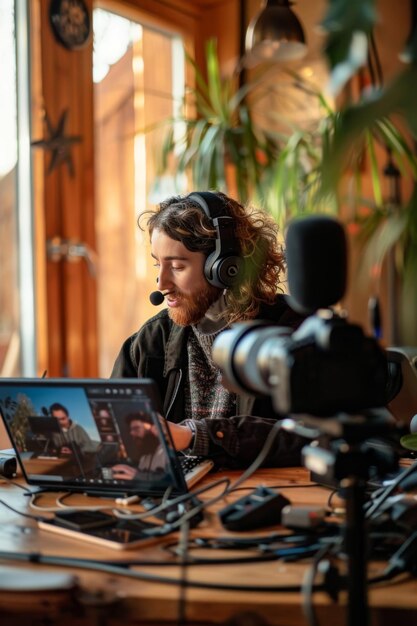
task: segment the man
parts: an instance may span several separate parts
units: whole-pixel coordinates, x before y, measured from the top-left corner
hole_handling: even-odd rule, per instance
[[[125,341],[117,358],[112,373],[112,377],[149,377],[156,381],[163,401],[164,411],[176,449],[213,458],[219,467],[246,467],[256,458],[278,416],[274,411],[269,397],[257,397],[244,393],[234,394],[222,386],[220,370],[211,359],[211,347],[218,334],[235,322],[261,319],[278,326],[297,327],[303,320],[288,305],[286,296],[278,293],[284,265],[284,257],[277,238],[277,225],[269,214],[255,209],[246,209],[236,201],[221,193],[200,192],[183,197],[174,197],[162,202],[154,212],[146,212],[138,219],[145,217],[151,240],[151,253],[159,272],[157,281],[168,307],[146,322],[140,330]],[[287,466],[300,464],[300,450],[305,441],[281,430],[263,465]],[[223,267],[222,252],[227,259]]]
[[[82,454],[94,452],[95,448],[94,444],[85,430],[82,426],[73,421],[70,417],[68,409],[63,405],[59,403],[55,403],[50,406],[50,414],[58,420],[61,432],[59,433],[54,433],[52,437],[53,443],[62,455],[73,455],[79,452]]]
[[[164,450],[161,445],[155,426],[150,415],[142,411],[137,412],[129,414],[126,418],[126,424],[135,447],[134,451],[130,454],[132,465],[122,464],[117,464],[112,467],[112,478],[117,479],[132,480],[137,477],[149,478],[149,474],[165,472],[167,459]]]

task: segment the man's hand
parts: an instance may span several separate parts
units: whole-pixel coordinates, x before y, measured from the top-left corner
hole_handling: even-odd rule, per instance
[[[192,439],[193,434],[190,428],[186,426],[177,424],[170,422],[166,422],[171,434],[173,441],[175,447],[177,451],[183,450],[189,447]]]
[[[138,470],[128,465],[122,464],[118,464],[112,467],[112,477],[115,479],[129,480],[133,480],[137,474]]]

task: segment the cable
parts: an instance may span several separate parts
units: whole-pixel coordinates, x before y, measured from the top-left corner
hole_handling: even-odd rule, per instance
[[[0,503],[13,512],[24,517],[38,521],[44,520],[46,518],[44,518],[19,511],[3,500],[0,500]]]
[[[271,489],[293,489],[304,488],[302,489],[317,487],[317,483],[312,483],[288,484],[284,484],[272,485],[267,485]],[[237,491],[249,491],[253,490],[253,486],[243,487],[232,488],[227,492],[230,493]]]
[[[417,470],[417,462],[415,462],[407,468],[389,485],[379,497],[375,499],[371,506],[370,506],[366,512],[365,517],[367,519],[371,518],[375,513],[395,490],[401,483],[404,479]]]
[[[186,502],[201,494],[214,488],[215,487],[224,483],[228,486],[230,483],[230,479],[226,478],[221,478],[197,490],[183,494],[170,501],[160,504],[145,512],[136,514],[128,513],[125,511],[117,511],[116,516],[121,519],[133,520],[136,519],[144,519],[147,517],[154,516],[173,506]],[[212,499],[193,509],[191,517],[204,508],[214,500]],[[216,496],[217,499],[223,497],[225,492],[224,491],[220,496]]]
[[[329,495],[326,505],[326,509],[327,509],[332,512],[333,512],[337,509],[333,506],[333,502],[332,502],[334,498],[338,493],[338,489],[333,489]]]
[[[148,563],[137,561],[112,563],[105,561],[98,561],[87,559],[79,559],[62,556],[50,556],[39,553],[21,553],[0,551],[0,560],[35,563],[45,565],[51,565],[103,572],[110,574],[123,576],[129,578],[171,585],[179,585],[179,579],[164,576],[160,576],[134,570],[127,569],[126,565],[161,566],[161,562]],[[301,585],[253,585],[221,584],[187,580],[188,587],[221,591],[264,592],[300,593]],[[368,584],[375,584],[383,580],[393,579],[393,574],[376,576],[368,580]],[[311,584],[311,593],[329,591],[324,584]],[[178,568],[178,563],[164,563],[164,565],[174,565]]]
[[[40,506],[36,504],[37,497],[41,497],[42,493],[31,493],[31,497],[29,502],[29,506],[35,510],[42,512],[62,512],[63,509],[70,511],[80,511],[84,510],[93,511],[105,511],[107,510],[114,511],[118,509],[113,505],[99,505],[94,507],[90,506],[66,506],[68,505],[63,506],[59,504],[59,499],[68,496],[73,495],[73,493],[69,493],[67,492],[61,496],[57,496],[57,505],[53,506]]]
[[[278,420],[273,426],[267,437],[263,446],[260,452],[253,462],[249,466],[233,484],[226,490],[225,495],[230,493],[239,487],[239,485],[249,478],[262,464],[266,458],[278,433],[281,429],[283,420]]]
[[[189,552],[194,549],[198,550],[207,549],[213,550],[218,549],[227,549],[227,546],[217,548],[214,546],[205,546],[196,541],[192,541],[188,543],[187,552],[187,559],[186,564],[189,568],[191,566],[212,565],[216,566],[221,565],[225,565],[248,564],[269,562],[279,560],[280,556],[274,552],[262,553],[256,548],[257,551],[251,556],[225,557],[215,557],[211,558],[193,557]],[[177,543],[165,544],[162,548],[177,558],[181,549]],[[236,546],[235,548],[241,551],[247,551],[249,547],[243,546]],[[178,561],[162,562],[178,566]],[[161,563],[155,562],[155,565],[161,565]]]
[[[32,492],[25,486],[17,482],[13,479],[7,477],[1,474],[0,479],[8,484],[12,485],[21,489],[26,492],[29,496]]]
[[[275,550],[277,544],[281,546],[288,546],[288,544],[305,545],[307,540],[311,538],[308,533],[291,534],[286,530],[281,532],[275,532],[268,535],[252,535],[248,537],[233,536],[199,537],[193,537],[191,546],[197,549],[224,550],[234,550],[255,549],[263,554],[267,553],[267,550]],[[177,549],[178,543],[164,544],[163,549],[173,554],[178,555]]]
[[[0,551],[0,559],[5,560],[62,566],[80,569],[104,572],[109,574],[118,575],[138,580],[144,580],[150,582],[156,582],[160,584],[178,585],[180,580],[173,578],[141,572],[120,567],[119,564],[112,564],[91,560],[78,559],[69,557],[59,556],[44,555],[40,553],[21,553]],[[199,581],[187,580],[188,587],[210,590],[227,591],[258,592],[273,593],[279,592],[288,593],[300,593],[300,585],[255,585],[221,584]],[[323,585],[316,585],[313,591],[323,591]]]
[[[389,560],[387,568],[384,571],[382,575],[384,578],[388,576],[389,577],[395,576],[409,570],[410,566],[415,567],[415,562],[417,551],[417,531],[414,531],[403,543]]]
[[[314,558],[311,567],[307,570],[303,580],[301,591],[303,600],[302,604],[303,612],[310,626],[318,626],[317,618],[312,601],[314,582],[320,562],[329,550],[329,546],[327,545],[321,548],[316,554]]]
[[[188,520],[190,519],[199,513],[205,508],[217,502],[236,489],[239,485],[250,477],[259,467],[265,459],[282,425],[282,421],[277,421],[274,424],[266,439],[261,451],[252,463],[241,475],[235,482],[227,486],[224,492],[195,507],[186,513],[177,520],[169,525],[172,530],[173,530],[179,527],[183,520]],[[197,495],[195,491],[193,495]]]
[[[184,626],[186,623],[186,601],[187,579],[188,550],[189,546],[189,534],[190,526],[187,519],[181,524],[180,533],[180,541],[179,545],[180,563],[181,567],[180,572],[180,586],[178,604],[178,617],[177,622],[178,626]]]

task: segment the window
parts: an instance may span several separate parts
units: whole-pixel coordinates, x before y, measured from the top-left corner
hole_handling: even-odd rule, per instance
[[[2,110],[0,118],[0,229],[0,376],[35,375],[35,329],[32,220],[29,118],[28,33],[26,3],[12,0],[3,0],[0,5],[0,52],[2,61],[0,72],[0,99]]]
[[[185,193],[184,183],[169,171],[159,177],[158,158],[166,125],[160,122],[172,118],[183,99],[185,58],[182,39],[178,34],[167,32],[97,7],[93,14],[94,44],[93,71],[94,83],[96,226],[98,261],[99,372],[101,376],[108,376],[123,340],[138,329],[143,322],[156,312],[148,297],[155,288],[156,273],[150,256],[147,237],[137,226],[138,214],[160,200],[176,193]]]

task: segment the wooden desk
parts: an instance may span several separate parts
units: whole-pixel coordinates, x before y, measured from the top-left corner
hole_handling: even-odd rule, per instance
[[[185,623],[191,625],[226,624],[230,626],[293,626],[307,624],[302,609],[302,596],[297,593],[273,593],[226,591],[189,588],[181,590],[178,586],[131,579],[111,574],[2,560],[0,564],[0,586],[2,576],[19,572],[19,580],[27,573],[33,582],[40,580],[39,575],[48,572],[56,576],[60,573],[72,573],[77,577],[78,585],[70,590],[24,592],[0,591],[0,615],[3,624],[41,626],[68,626],[163,625]],[[29,552],[68,557],[105,559],[114,562],[130,557],[147,560],[152,563],[174,559],[162,546],[173,539],[140,550],[121,553],[82,541],[76,541],[38,530],[33,521],[16,514],[0,504],[0,551]],[[200,566],[187,567],[186,580],[216,583],[233,583],[251,586],[300,584],[307,570],[307,564],[273,561],[268,563]],[[417,615],[417,581],[408,580],[402,583],[388,584],[369,590],[369,603],[372,608],[372,625],[385,626],[415,624]],[[310,484],[307,471],[302,468],[274,470],[261,470],[244,485],[251,488],[259,484],[279,486],[281,492],[294,504],[326,504],[330,491]],[[343,606],[333,604],[325,593],[315,593],[314,600],[320,625],[346,624],[346,612]],[[211,507],[207,521],[190,533],[195,536],[233,536],[221,527],[215,512],[227,503],[222,501]],[[25,493],[16,486],[0,484],[0,499],[23,512],[29,512]],[[142,566],[135,569],[149,574],[165,576],[178,580],[181,576],[180,567]],[[53,504],[54,497],[46,494],[38,502],[44,506]],[[227,498],[228,503],[247,493],[239,491]],[[71,496],[71,502],[86,503],[82,496]],[[204,552],[205,558],[219,556],[216,551]],[[369,566],[372,572],[380,571],[381,564]],[[207,483],[220,476],[215,474],[204,479]],[[228,551],[226,556],[238,556],[235,552]],[[178,620],[181,609],[186,618]],[[233,479],[239,477],[239,473],[230,473]],[[265,534],[277,529],[268,528]],[[303,488],[295,485],[311,485]]]

